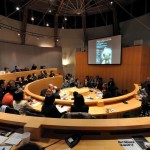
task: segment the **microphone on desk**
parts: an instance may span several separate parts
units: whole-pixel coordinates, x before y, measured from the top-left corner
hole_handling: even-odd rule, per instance
[[[71,148],[72,148],[78,144],[81,138],[82,137],[78,134],[74,134],[66,138],[65,139],[66,144]]]

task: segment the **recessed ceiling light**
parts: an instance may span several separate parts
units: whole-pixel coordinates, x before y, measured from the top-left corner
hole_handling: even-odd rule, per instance
[[[20,7],[17,6],[16,9],[18,12],[20,9]]]
[[[65,17],[64,20],[67,21],[67,17]]]
[[[112,6],[113,2],[113,1],[111,1],[110,3]]]
[[[46,23],[46,26],[49,27],[49,23]]]
[[[49,12],[50,13],[53,11],[50,9]]]
[[[31,20],[34,21],[34,17],[31,17]]]

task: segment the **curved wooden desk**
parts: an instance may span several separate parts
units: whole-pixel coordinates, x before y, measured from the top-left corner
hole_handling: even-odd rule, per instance
[[[47,68],[45,69],[34,70],[26,71],[17,72],[1,75],[0,74],[0,79],[6,80],[8,82],[10,80],[16,80],[17,77],[21,77],[24,76],[25,78],[30,74],[36,73],[38,76],[40,73],[40,71],[44,70],[42,71],[46,70],[49,75],[50,73],[50,71],[54,71],[54,72],[57,76],[58,72],[57,68]]]
[[[40,93],[42,89],[47,88],[48,88],[48,85],[51,84],[52,84],[60,88],[62,87],[63,77],[62,75],[58,75],[58,76],[46,78],[39,80],[33,82],[26,85],[24,90],[26,94],[31,96],[32,97],[37,100],[43,101],[44,99],[44,97],[39,95],[41,94]]]
[[[135,87],[133,91],[127,94],[121,96],[110,98],[104,99],[98,98],[97,100],[95,95],[94,92],[89,92],[91,91],[87,88],[80,88],[82,89],[74,88],[67,88],[63,90],[69,91],[69,93],[73,93],[73,91],[76,91],[84,95],[84,93],[91,96],[92,100],[86,100],[85,103],[90,106],[102,106],[107,105],[124,101],[129,100],[135,98],[137,93],[139,89],[139,86],[136,84],[134,84]],[[62,76],[57,76],[53,78],[48,78],[40,80],[35,81],[27,85],[24,90],[26,94],[31,96],[36,99],[41,101],[42,100],[43,102],[44,97],[40,96],[40,93],[42,89],[47,88],[48,84],[51,83],[59,87],[61,87],[62,83]],[[55,102],[57,103],[55,104],[66,105],[72,105],[73,101],[71,100],[58,100],[58,98]]]
[[[140,130],[142,134],[143,130],[150,129],[150,117],[135,118],[131,118],[125,119],[126,118],[118,119],[59,119],[40,117],[34,117],[17,115],[2,113],[0,113],[0,124],[10,125],[14,125],[18,126],[19,125],[23,127],[25,131],[27,131],[31,132],[31,139],[39,140],[42,136],[42,133],[44,129],[50,134],[51,133],[47,131],[55,130],[76,131],[84,131],[88,133],[90,131],[97,131],[94,133],[99,133],[99,137],[100,135],[104,138],[103,136],[104,132],[108,135],[113,137],[114,135],[115,134],[111,135],[111,131],[117,134],[118,130],[120,133],[125,131],[131,133],[131,131],[139,130],[138,131],[139,134]]]
[[[136,99],[136,95],[139,89],[138,85],[136,83],[135,85],[135,89],[131,92],[125,95],[111,98],[106,99],[96,98],[96,96],[95,92],[90,92],[88,88],[84,88],[78,89],[74,87],[72,88],[62,89],[65,90],[65,93],[73,93],[73,91],[77,91],[85,96],[85,102],[86,104],[90,106],[89,111],[89,113],[98,117],[103,118],[108,118],[108,116],[114,118],[122,117],[123,113],[129,111],[138,109],[141,105],[141,103],[140,101]],[[54,78],[49,78],[36,81],[29,84],[25,87],[25,90],[26,94],[31,96],[37,100],[42,101],[44,100],[44,97],[38,95],[43,88],[47,87],[48,83],[53,83],[53,84],[58,86],[59,83],[62,82],[62,76],[57,76]],[[56,99],[55,102],[56,104],[61,105],[65,105],[69,106],[73,104],[73,100],[64,100]],[[35,109],[39,111],[41,111],[42,104],[37,105],[39,106],[32,107]],[[87,100],[86,97],[89,95],[92,99],[93,100]],[[109,113],[105,110],[108,108],[110,109]],[[123,101],[125,101],[129,104],[124,104]],[[110,110],[114,110],[113,112]]]

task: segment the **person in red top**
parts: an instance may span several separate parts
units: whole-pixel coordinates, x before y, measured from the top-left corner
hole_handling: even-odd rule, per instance
[[[5,105],[12,107],[13,105],[13,96],[14,92],[18,89],[15,87],[10,87],[8,90],[8,91],[4,96],[2,100],[2,104]]]

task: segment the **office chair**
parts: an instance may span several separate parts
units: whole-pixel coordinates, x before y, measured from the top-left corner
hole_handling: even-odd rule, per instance
[[[19,115],[20,114],[19,111],[9,107],[7,107],[5,111],[5,113],[15,114]]]
[[[33,116],[40,117],[44,117],[44,115],[40,112],[33,110],[27,110],[26,113],[27,116]]]
[[[62,118],[71,119],[95,119],[95,117],[88,113],[82,112],[68,112],[64,114],[60,117]]]

